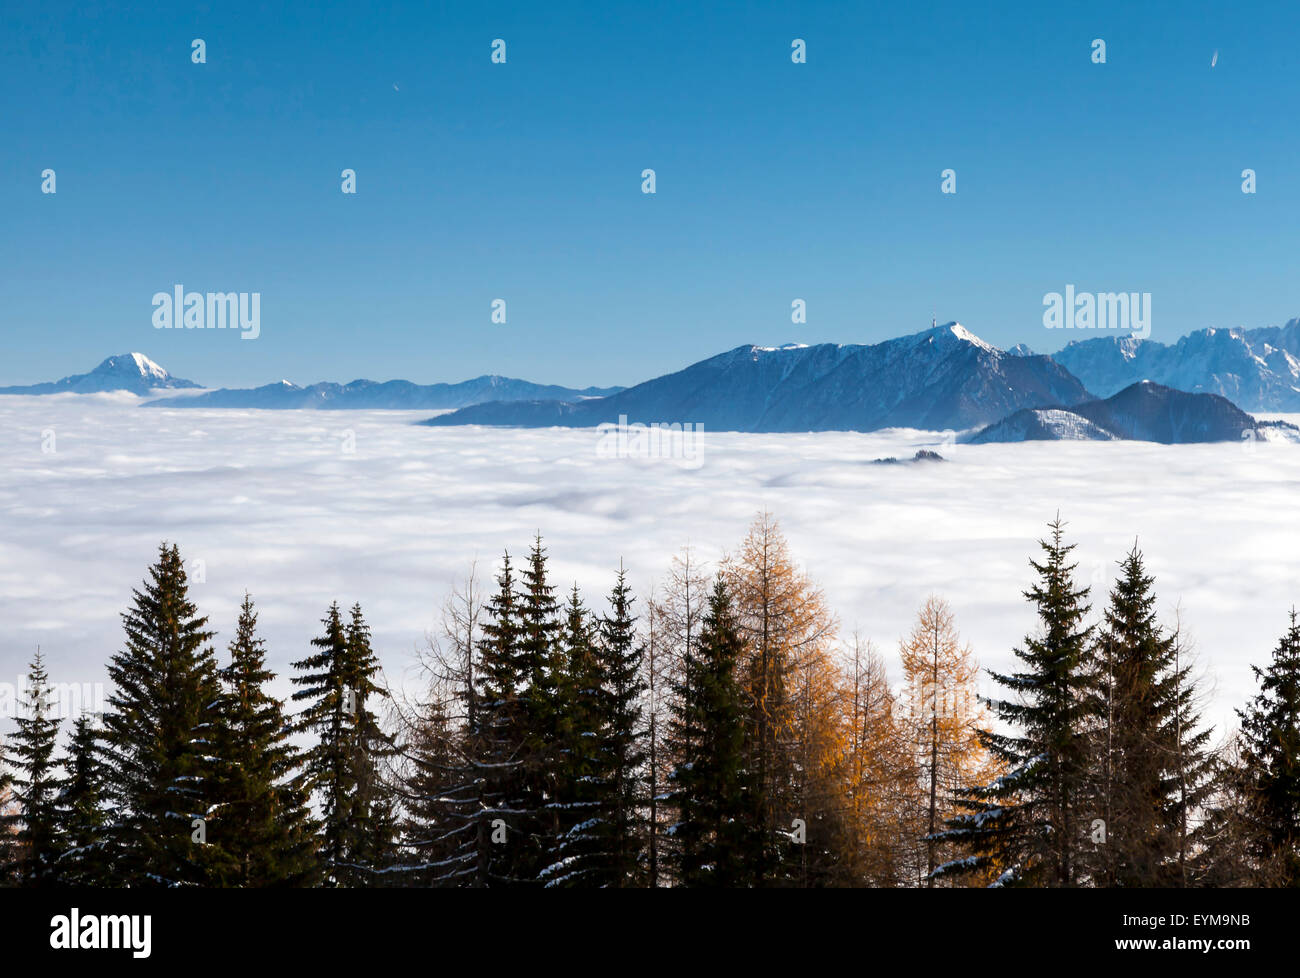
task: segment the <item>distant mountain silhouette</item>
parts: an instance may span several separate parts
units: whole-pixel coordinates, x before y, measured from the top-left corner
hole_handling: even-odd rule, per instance
[[[1052,356],[1099,397],[1107,397],[1143,379],[1191,393],[1212,393],[1225,397],[1247,411],[1300,411],[1300,319],[1293,319],[1283,326],[1252,329],[1204,329],[1190,333],[1171,345],[1128,337],[1105,336],[1073,342]]]
[[[604,398],[584,401],[532,400],[511,403],[489,402],[425,421],[436,426],[472,424],[530,427],[592,427],[626,418],[632,423],[698,423],[708,430],[779,432],[838,430],[870,431],[888,427],[913,427],[933,430],[964,429],[996,420],[1017,409],[1047,403],[1075,404],[1092,396],[1067,370],[1045,356],[1009,354],[986,343],[955,322],[873,345],[743,346]]]
[[[363,379],[344,384],[324,382],[304,387],[285,381],[250,389],[220,389],[193,396],[160,398],[146,403],[146,407],[297,409],[397,409],[442,410],[457,409],[487,401],[510,401],[542,398],[575,399],[606,396],[623,389],[618,387],[575,389],[489,375],[454,384],[419,385],[403,380],[377,382]]]
[[[130,353],[109,357],[88,373],[68,376],[57,381],[24,386],[0,387],[0,394],[21,395],[38,395],[58,393],[96,393],[122,391],[145,395],[154,390],[196,388],[200,386],[194,382],[174,377],[156,363],[140,353]]]
[[[1187,393],[1146,381],[1131,385],[1108,399],[1090,401],[1070,407],[1022,409],[974,434],[968,439],[972,444],[1042,440],[1137,440],[1171,444],[1241,441],[1245,437],[1291,441],[1300,439],[1300,429],[1281,422],[1260,422],[1221,396],[1204,393]]]

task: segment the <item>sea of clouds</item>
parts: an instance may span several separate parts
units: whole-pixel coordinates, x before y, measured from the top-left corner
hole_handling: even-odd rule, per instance
[[[390,682],[410,688],[419,681],[415,654],[437,628],[441,601],[477,558],[480,575],[490,579],[504,547],[520,557],[540,530],[561,592],[576,580],[590,604],[600,607],[621,559],[640,597],[665,578],[671,556],[688,542],[711,565],[738,544],[757,511],[777,516],[798,560],[823,587],[846,635],[856,628],[886,653],[897,678],[896,643],[931,592],[946,597],[982,665],[1003,670],[1036,618],[1022,595],[1044,526],[1058,511],[1068,521],[1081,576],[1101,604],[1118,560],[1137,539],[1156,578],[1162,616],[1172,623],[1176,607],[1213,685],[1208,715],[1222,730],[1254,688],[1249,664],[1265,662],[1300,595],[1300,526],[1291,509],[1300,491],[1300,446],[1282,444],[1167,446],[1138,443],[1043,443],[956,447],[935,433],[759,435],[704,432],[694,460],[610,456],[594,430],[511,430],[418,427],[428,412],[145,410],[129,395],[0,396],[0,683],[17,684],[35,647],[43,648],[54,682],[102,684],[107,660],[123,643],[119,618],[163,540],[175,541],[202,578],[193,595],[217,632],[223,657],[245,588],[254,596],[282,696],[291,661],[304,655],[329,602],[362,603]],[[936,448],[949,459],[941,464],[872,464],[880,457],[908,458],[920,447]]]

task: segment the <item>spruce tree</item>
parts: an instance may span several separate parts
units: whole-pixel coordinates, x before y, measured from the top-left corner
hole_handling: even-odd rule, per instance
[[[320,847],[328,884],[336,886],[374,886],[384,881],[375,874],[390,862],[396,829],[391,795],[380,776],[379,763],[392,750],[370,705],[389,694],[375,682],[380,666],[369,646],[369,634],[358,606],[354,606],[350,623],[345,625],[336,601],[322,620],[324,633],[311,641],[317,651],[292,665],[302,673],[291,680],[300,687],[292,698],[308,703],[297,719],[296,729],[314,732],[318,741],[304,753],[305,784],[318,795],[322,820]]]
[[[110,775],[100,757],[99,736],[92,717],[83,713],[75,720],[65,765],[66,772],[57,801],[59,835],[62,851],[56,864],[59,884],[69,886],[106,886],[115,882],[106,837],[108,819],[105,803]]]
[[[52,692],[39,648],[30,664],[26,686],[16,721],[17,731],[11,738],[3,760],[15,771],[12,782],[17,811],[0,818],[0,832],[11,836],[17,856],[7,868],[21,886],[47,887],[57,883],[56,858],[61,853],[56,799],[61,786],[54,755],[59,724],[51,698]]]
[[[1036,608],[1040,628],[1013,651],[1022,668],[1009,674],[989,673],[1011,696],[986,701],[1010,732],[980,731],[981,742],[1008,772],[988,786],[977,786],[963,793],[967,813],[950,820],[945,838],[969,846],[970,855],[944,867],[951,872],[996,867],[1004,884],[1059,887],[1076,885],[1087,822],[1088,648],[1092,627],[1085,624],[1088,589],[1074,587],[1075,564],[1069,561],[1075,544],[1064,544],[1064,526],[1059,517],[1049,525],[1051,539],[1038,541],[1044,555],[1041,562],[1029,560],[1039,579],[1023,594]]]
[[[230,663],[219,672],[223,686],[218,731],[222,763],[221,804],[211,829],[228,858],[221,884],[236,887],[266,887],[282,885],[311,885],[316,877],[315,838],[307,806],[307,794],[293,779],[301,760],[289,741],[291,730],[280,703],[265,690],[275,676],[265,666],[265,642],[257,633],[257,614],[250,596],[246,593],[229,649]]]
[[[1245,818],[1250,829],[1250,856],[1253,863],[1261,868],[1260,877],[1269,884],[1300,888],[1300,621],[1292,608],[1287,632],[1281,637],[1267,668],[1252,667],[1260,688],[1246,709],[1237,711],[1241,721],[1241,771],[1244,776]]]
[[[1157,621],[1153,578],[1147,574],[1141,553],[1135,546],[1120,564],[1120,575],[1110,593],[1108,609],[1093,643],[1089,706],[1095,720],[1091,778],[1097,806],[1093,814],[1103,833],[1089,861],[1089,875],[1094,885],[1134,887],[1184,885],[1192,840],[1188,827],[1190,815],[1208,793],[1211,759],[1205,751],[1210,732],[1200,728],[1194,705],[1196,689],[1178,634],[1167,632]]]
[[[558,792],[556,780],[561,721],[560,680],[563,668],[563,652],[560,641],[559,607],[547,577],[547,558],[538,533],[522,573],[519,600],[519,650],[527,682],[523,693],[525,741],[522,754],[524,779],[524,811],[519,815],[522,831],[515,842],[522,847],[522,876],[539,880],[542,869],[550,863],[562,831],[562,814],[556,803]]]
[[[532,882],[535,867],[530,860],[534,844],[526,791],[525,744],[527,733],[527,706],[523,695],[529,684],[530,669],[522,647],[521,609],[508,551],[504,556],[496,593],[489,599],[478,652],[474,714],[469,724],[473,768],[478,789],[478,807],[473,836],[474,869],[471,878],[475,886],[515,886]]]
[[[677,810],[677,821],[668,829],[676,844],[672,853],[678,885],[728,887],[751,885],[756,879],[755,855],[764,847],[760,805],[745,760],[745,709],[736,669],[746,649],[736,624],[730,594],[721,577],[715,583],[697,645],[683,663],[669,734],[678,759],[670,777],[672,800]]]
[[[643,878],[642,856],[646,840],[647,825],[643,814],[649,801],[644,769],[647,758],[642,713],[646,687],[642,667],[642,648],[638,645],[632,608],[634,600],[626,580],[626,572],[621,565],[609,600],[610,612],[601,617],[595,651],[602,682],[598,692],[603,715],[603,819],[599,827],[606,856],[603,884],[615,887],[636,886]]]
[[[645,689],[631,608],[633,599],[622,567],[610,597],[610,611],[593,622],[574,585],[566,610],[560,643],[562,651],[558,697],[559,738],[551,767],[560,829],[555,854],[542,876],[547,885],[628,887],[636,885],[640,878],[646,793],[643,785],[645,756],[641,723],[641,698]]]
[[[133,592],[133,607],[121,616],[126,636],[125,647],[113,657],[107,670],[115,688],[109,697],[103,739],[105,763],[112,769],[111,789],[114,870],[125,884],[174,886],[212,883],[212,868],[223,860],[213,841],[205,840],[206,826],[217,792],[213,733],[220,692],[211,631],[189,597],[187,577],[178,547],[163,544],[143,586]]]
[[[357,721],[354,727],[356,769],[358,773],[358,790],[365,818],[359,828],[359,863],[371,870],[370,885],[389,885],[392,879],[381,872],[392,867],[396,859],[400,816],[397,799],[387,772],[387,764],[396,752],[393,742],[383,731],[375,713],[362,708],[366,702],[389,699],[389,692],[375,681],[381,667],[372,647],[370,630],[359,604],[353,604],[347,629],[348,657],[351,666],[352,688],[358,691]]]
[[[554,817],[555,839],[540,877],[545,886],[599,886],[609,865],[601,830],[607,817],[607,768],[601,665],[597,657],[594,628],[575,583],[565,610],[564,622],[559,639],[562,660],[556,684],[556,740],[547,766],[551,788],[549,808]]]

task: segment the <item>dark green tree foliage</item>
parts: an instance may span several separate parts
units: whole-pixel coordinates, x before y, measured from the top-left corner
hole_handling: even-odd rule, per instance
[[[603,839],[604,863],[603,884],[615,887],[633,886],[641,882],[643,849],[648,828],[644,818],[649,790],[645,777],[646,751],[642,712],[646,687],[641,662],[643,652],[637,641],[636,622],[632,614],[633,597],[626,580],[626,572],[621,566],[609,600],[609,613],[601,617],[595,649],[602,681],[598,693],[603,715],[602,790],[604,802],[599,832]]]
[[[576,585],[564,610],[557,607],[539,537],[518,581],[506,554],[494,594],[482,610],[471,589],[452,618],[453,658],[440,655],[435,684],[405,742],[404,806],[399,806],[389,765],[396,752],[374,711],[385,698],[368,626],[358,605],[346,619],[335,603],[293,680],[305,709],[293,722],[267,690],[272,681],[251,598],[244,601],[225,669],[218,670],[205,620],[191,602],[179,549],[165,544],[122,619],[127,640],[108,666],[114,686],[101,732],[90,716],[79,717],[60,766],[46,674],[39,653],[31,668],[17,730],[0,749],[0,884],[159,886],[396,885],[621,887],[653,882],[645,857],[649,795],[643,656],[625,573],[621,569],[603,615],[585,609]],[[1088,608],[1057,519],[1026,593],[1042,625],[1015,651],[1019,670],[992,674],[1007,695],[990,701],[1002,725],[980,739],[1008,771],[995,782],[961,791],[966,813],[951,821],[943,839],[965,843],[967,855],[940,869],[1030,886],[1300,885],[1300,619],[1294,611],[1230,747],[1211,757],[1183,634],[1158,624],[1154,585],[1135,546],[1122,563],[1100,627],[1086,626]],[[773,862],[772,813],[809,768],[808,754],[782,759],[783,734],[763,733],[754,705],[768,695],[811,716],[811,700],[787,704],[784,668],[755,660],[760,641],[781,652],[777,614],[746,622],[740,608],[771,604],[761,574],[751,595],[743,577],[717,578],[705,616],[676,651],[669,689],[664,810],[676,816],[664,835],[666,878],[680,886],[749,887],[795,880]],[[890,847],[915,847],[909,801],[893,799],[860,826],[822,831],[838,813],[837,755],[831,754],[812,810],[815,845],[801,869],[803,883],[851,884],[877,878],[857,859],[862,831],[885,832]],[[888,729],[844,748],[860,760],[896,749]],[[289,744],[298,731],[315,739],[301,756]],[[884,772],[884,785],[909,778],[904,767]],[[313,791],[319,799],[320,823],[307,812]],[[852,723],[860,720],[854,679]]]
[[[212,869],[222,858],[211,842],[203,844],[203,828],[215,798],[218,763],[212,741],[220,691],[208,624],[190,600],[185,570],[178,548],[164,544],[142,587],[134,591],[133,607],[121,616],[126,636],[125,647],[113,657],[107,670],[115,688],[109,697],[103,740],[105,764],[112,770],[111,791],[114,870],[126,884],[171,886],[212,883]]]
[[[71,886],[105,885],[113,882],[112,867],[108,857],[106,842],[107,816],[104,805],[109,775],[100,758],[98,735],[91,717],[83,714],[75,720],[65,765],[66,772],[57,801],[59,836],[62,850],[56,865],[59,884]]]
[[[1210,759],[1205,751],[1210,731],[1200,729],[1194,706],[1195,684],[1176,634],[1167,633],[1156,620],[1154,580],[1147,572],[1136,545],[1120,565],[1120,576],[1110,593],[1109,604],[1093,647],[1094,670],[1089,704],[1098,722],[1093,753],[1095,764],[1092,776],[1098,800],[1096,817],[1104,823],[1105,841],[1099,845],[1089,873],[1095,884],[1126,887],[1185,885],[1191,835],[1188,827],[1192,812],[1206,796]]]
[[[531,830],[529,802],[525,794],[525,746],[528,718],[524,694],[531,674],[522,647],[521,613],[509,553],[505,554],[496,592],[488,601],[478,655],[476,707],[468,728],[479,807],[474,825],[472,882],[478,886],[519,885],[530,881],[528,858],[531,850],[524,833]]]
[[[371,644],[371,632],[359,604],[353,604],[347,631],[348,655],[352,688],[358,692],[355,722],[353,727],[355,766],[360,807],[365,817],[359,827],[358,863],[372,872],[370,885],[388,885],[390,879],[381,873],[393,866],[398,854],[399,816],[397,800],[387,773],[387,764],[396,752],[393,742],[384,732],[377,717],[365,704],[389,699],[388,690],[374,681],[382,668]]]
[[[721,577],[715,584],[696,648],[687,654],[677,686],[677,699],[670,722],[670,744],[679,758],[670,776],[672,800],[677,808],[677,821],[668,829],[676,844],[672,853],[678,885],[728,887],[750,885],[754,880],[753,858],[762,846],[757,808],[746,767],[744,706],[736,669],[745,647],[736,625],[731,598]]]
[[[593,625],[575,584],[565,609],[564,623],[559,639],[561,662],[557,684],[557,736],[549,766],[552,788],[551,807],[555,820],[555,836],[548,864],[541,870],[541,881],[548,886],[595,886],[609,863],[601,830],[606,814],[606,733],[603,712],[604,693]]]
[[[0,832],[11,837],[15,844],[8,869],[20,885],[40,887],[53,885],[57,880],[56,858],[61,852],[56,801],[60,786],[58,767],[54,759],[59,724],[51,698],[52,692],[39,648],[30,664],[26,686],[19,708],[16,733],[11,737],[2,761],[14,770],[12,785],[17,811],[0,819]]]
[[[370,647],[369,633],[359,606],[353,606],[350,622],[345,626],[338,604],[333,602],[322,621],[325,633],[311,641],[316,652],[292,665],[302,673],[291,680],[300,687],[292,697],[308,704],[297,720],[297,728],[314,732],[318,742],[304,754],[305,784],[318,795],[322,820],[320,848],[328,883],[337,886],[375,886],[384,882],[376,872],[386,867],[393,856],[396,828],[391,792],[381,777],[380,764],[393,751],[370,705],[389,695],[376,681],[380,666]]]
[[[1088,820],[1088,734],[1089,730],[1087,654],[1092,628],[1086,625],[1088,589],[1074,587],[1075,564],[1069,561],[1074,545],[1063,543],[1064,524],[1058,518],[1049,525],[1051,539],[1040,541],[1043,561],[1029,561],[1038,578],[1023,595],[1036,606],[1040,627],[1037,633],[1026,637],[1023,648],[1012,649],[1023,668],[1010,674],[989,673],[1008,692],[1008,698],[986,701],[1011,732],[980,731],[981,742],[1009,771],[990,785],[970,789],[962,802],[968,812],[952,820],[943,838],[967,844],[970,855],[942,868],[950,873],[986,868],[992,860],[1001,870],[1002,883],[1036,886],[1073,886],[1077,883]]]
[[[522,693],[524,712],[524,740],[522,754],[524,782],[523,802],[512,844],[520,849],[521,878],[535,880],[552,860],[557,839],[561,836],[563,811],[558,806],[556,764],[560,741],[561,714],[560,683],[563,671],[559,610],[554,587],[548,583],[545,551],[538,534],[522,572],[518,600],[520,632],[519,651],[524,671],[525,686]]]
[[[300,760],[289,741],[291,730],[281,703],[265,691],[275,675],[266,668],[264,641],[257,635],[257,614],[251,599],[246,593],[229,650],[230,662],[219,674],[222,682],[218,756],[222,757],[221,805],[214,817],[211,834],[228,858],[223,868],[222,885],[244,887],[312,884],[316,873],[315,835],[307,807],[307,793],[293,781]]]
[[[1237,710],[1242,726],[1241,771],[1245,774],[1244,815],[1250,830],[1252,862],[1267,870],[1267,883],[1291,887],[1300,886],[1300,623],[1293,608],[1288,628],[1275,649],[1270,663],[1266,668],[1253,667],[1260,689],[1245,710]]]

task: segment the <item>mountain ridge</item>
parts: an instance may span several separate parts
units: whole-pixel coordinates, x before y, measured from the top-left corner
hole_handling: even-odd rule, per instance
[[[971,444],[982,444],[1044,440],[1057,441],[1137,440],[1168,444],[1189,444],[1240,441],[1244,439],[1300,441],[1300,429],[1285,422],[1261,422],[1220,395],[1202,392],[1190,393],[1145,380],[1135,383],[1107,398],[1099,398],[1069,407],[1025,408],[963,439]]]
[[[873,344],[823,344],[774,348],[745,344],[605,398],[573,403],[538,400],[481,404],[422,422],[437,426],[480,424],[526,427],[595,427],[625,416],[637,422],[695,423],[712,430],[783,432],[826,430],[877,430],[887,427],[913,427],[933,430],[964,429],[994,421],[1019,408],[1047,403],[1077,403],[1093,396],[1066,370],[1044,355],[1012,355],[987,343],[958,323],[954,322]]]
[[[175,377],[146,355],[136,352],[108,357],[88,373],[70,375],[57,381],[0,388],[0,395],[41,395],[61,393],[93,393],[128,392],[147,398],[162,390],[196,390],[204,393],[156,397],[141,406],[297,409],[306,408],[329,409],[365,408],[390,409],[453,410],[488,400],[504,400],[543,396],[583,398],[608,396],[624,389],[620,387],[569,388],[559,385],[545,385],[494,374],[483,375],[462,382],[421,385],[403,380],[378,382],[360,378],[345,384],[324,381],[302,387],[285,380],[255,388],[220,388],[206,391],[199,383]]]
[[[192,396],[159,398],[145,403],[145,407],[292,409],[342,410],[347,409],[424,410],[455,410],[487,401],[506,403],[542,396],[587,398],[609,396],[623,388],[568,388],[557,385],[543,385],[498,375],[483,375],[463,382],[420,385],[406,380],[375,381],[360,379],[343,384],[325,381],[303,387],[284,381],[255,388],[223,388]]]
[[[201,389],[199,384],[174,376],[142,353],[133,352],[108,357],[87,373],[66,376],[57,381],[0,388],[0,394],[97,393],[127,391],[143,396],[158,389]]]
[[[1147,380],[1190,393],[1212,393],[1225,397],[1246,411],[1300,411],[1300,317],[1279,326],[1250,329],[1209,327],[1186,334],[1171,344],[1128,336],[1103,336],[1073,341],[1052,356],[1102,399],[1138,381]]]

